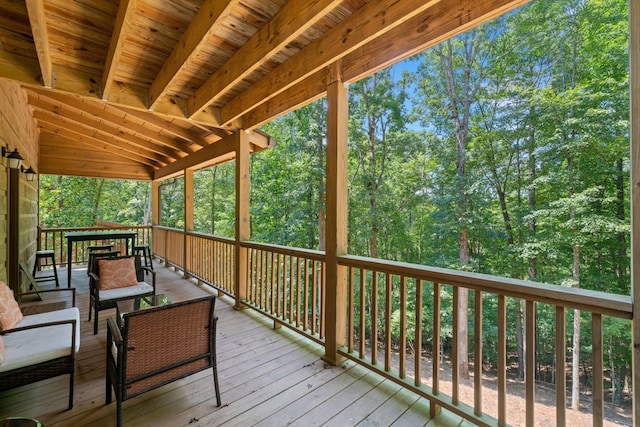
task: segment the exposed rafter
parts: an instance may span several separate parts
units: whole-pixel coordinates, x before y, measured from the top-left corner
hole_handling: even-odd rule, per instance
[[[52,63],[48,39],[48,33],[44,8],[43,0],[26,0],[26,5],[29,15],[29,19],[33,37],[38,57],[43,83],[45,87],[49,88],[53,87],[53,76]]]
[[[106,59],[102,79],[101,99],[108,100],[111,93],[111,89],[115,76],[116,68],[120,60],[125,44],[127,35],[130,31],[132,19],[135,12],[138,0],[121,0],[119,5],[118,12],[114,25],[114,29]]]

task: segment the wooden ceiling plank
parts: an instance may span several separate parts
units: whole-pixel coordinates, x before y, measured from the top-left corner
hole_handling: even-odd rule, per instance
[[[188,107],[188,115],[191,116],[196,112],[214,102],[228,90],[251,73],[262,66],[267,60],[280,51],[304,32],[311,27],[342,2],[341,0],[294,0],[287,2],[277,14],[242,46],[224,65],[211,75],[205,83],[189,98]]]
[[[26,0],[26,5],[29,17],[33,38],[35,45],[44,86],[50,88],[54,85],[53,71],[51,55],[49,44],[49,40],[45,14],[43,0]]]
[[[43,121],[38,125],[41,129],[84,143],[90,144],[100,148],[105,151],[157,169],[164,166],[169,163],[157,160],[153,160],[136,152],[134,148],[112,136],[104,135],[103,133],[93,131],[80,125],[71,126],[60,118],[55,116],[51,113],[39,109],[35,109],[33,114]]]
[[[109,99],[117,67],[120,61],[120,58],[124,48],[127,36],[130,31],[138,0],[120,0],[118,11],[114,25],[113,34],[111,38],[109,48],[106,59],[102,77],[102,86],[101,97],[104,101]]]
[[[322,68],[327,66],[376,38],[401,25],[411,18],[423,12],[439,2],[439,0],[432,0],[417,4],[411,0],[372,0],[353,14],[341,22],[305,48],[275,68],[265,76],[221,108],[221,122],[225,123],[238,119],[245,113],[267,101]]]
[[[150,109],[154,109],[158,100],[165,95],[169,87],[178,74],[189,65],[189,59],[218,29],[221,24],[239,2],[239,0],[205,0],[194,18],[167,60],[163,65],[150,87],[149,94]]]

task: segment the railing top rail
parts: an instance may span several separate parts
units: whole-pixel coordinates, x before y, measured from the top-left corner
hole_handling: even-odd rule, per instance
[[[248,248],[269,251],[282,254],[321,261],[325,261],[325,254],[323,251],[295,248],[277,245],[246,241],[241,243],[242,246]]]
[[[632,298],[628,296],[576,288],[563,287],[556,285],[509,278],[505,278],[484,274],[434,267],[348,255],[339,257],[338,262],[342,265],[390,273],[427,281],[456,286],[492,293],[569,308],[584,310],[595,313],[628,319],[632,319]]]
[[[52,228],[40,227],[39,231],[44,233],[59,232],[68,232],[97,231],[102,230],[135,229],[146,229],[152,227],[149,225],[124,225],[120,226],[111,226],[107,227],[103,226],[89,227],[70,227],[62,228],[58,227]]]

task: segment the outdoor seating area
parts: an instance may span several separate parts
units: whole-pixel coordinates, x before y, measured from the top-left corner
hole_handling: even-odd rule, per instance
[[[286,425],[308,425],[312,424],[355,425],[366,421],[388,426],[395,421],[405,425],[426,425],[431,418],[428,401],[404,390],[392,382],[347,360],[336,367],[328,364],[321,359],[323,352],[320,346],[284,328],[275,329],[273,322],[251,310],[234,310],[231,298],[218,296],[215,300],[215,313],[218,318],[216,345],[219,395],[212,381],[212,370],[205,369],[122,402],[123,425]],[[17,416],[34,418],[48,426],[114,426],[117,420],[117,408],[115,404],[105,405],[107,381],[105,353],[107,347],[107,321],[116,317],[117,308],[104,311],[98,323],[98,333],[94,336],[92,322],[80,321],[81,346],[76,358],[74,407],[66,411],[66,394],[62,392],[69,386],[64,376],[0,392],[0,419]],[[176,303],[210,297],[215,292],[207,286],[199,286],[197,281],[184,279],[181,274],[156,262],[157,293],[166,295],[171,302]],[[77,304],[81,319],[89,312],[89,286],[85,268],[77,268],[72,271],[72,287],[77,289]],[[449,425],[460,424],[460,418],[443,410],[437,418]],[[58,271],[64,281],[67,270],[61,267]]]

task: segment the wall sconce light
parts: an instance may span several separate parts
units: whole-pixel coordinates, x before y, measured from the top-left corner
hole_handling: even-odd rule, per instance
[[[11,153],[6,153],[9,151],[4,147],[2,147],[1,150],[2,157],[4,157],[8,158],[9,166],[9,168],[14,169],[18,169],[20,168],[23,157],[19,154],[18,149],[14,149]]]
[[[26,174],[26,177],[27,181],[34,181],[36,177],[36,171],[30,166],[26,169],[21,168],[21,171]]]

